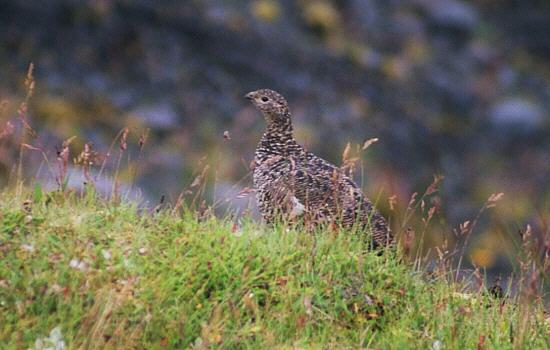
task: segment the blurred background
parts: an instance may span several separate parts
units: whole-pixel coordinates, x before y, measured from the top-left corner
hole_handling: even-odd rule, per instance
[[[257,88],[272,88],[284,94],[291,104],[298,141],[317,154],[339,165],[346,143],[359,144],[373,137],[380,139],[361,156],[362,166],[356,177],[399,231],[403,214],[413,192],[423,193],[435,174],[446,176],[439,192],[426,198],[425,216],[429,207],[436,207],[435,227],[427,239],[435,244],[461,240],[451,229],[474,217],[491,194],[505,192],[502,200],[478,219],[468,252],[468,261],[497,275],[512,269],[510,254],[517,245],[518,233],[530,225],[541,246],[549,233],[550,209],[550,1],[452,0],[312,0],[67,1],[45,1],[0,1],[0,128],[13,129],[0,140],[0,183],[7,184],[18,160],[21,126],[17,112],[27,93],[23,82],[30,62],[34,63],[35,88],[26,115],[37,135],[25,141],[42,149],[54,161],[63,141],[73,136],[70,159],[76,158],[88,142],[101,158],[110,154],[110,172],[96,179],[97,188],[110,189],[119,145],[108,151],[119,130],[129,127],[128,144],[119,172],[123,191],[155,205],[164,194],[171,202],[194,181],[205,165],[211,166],[205,195],[211,200],[233,196],[251,183],[249,165],[265,121],[242,96]],[[47,170],[38,151],[26,150],[23,159],[27,175],[55,187],[55,179]],[[79,166],[69,170],[69,184],[77,187],[86,181]],[[148,129],[148,137],[141,153],[139,140]],[[90,169],[96,176],[101,161]]]

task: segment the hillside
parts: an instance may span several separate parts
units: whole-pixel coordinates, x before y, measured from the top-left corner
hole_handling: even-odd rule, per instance
[[[38,188],[23,195],[3,192],[0,201],[0,344],[2,349],[52,348],[59,349],[180,349],[184,348],[313,349],[329,348],[430,349],[546,349],[550,347],[550,326],[540,303],[529,299],[530,291],[520,291],[514,299],[498,299],[476,286],[449,282],[449,272],[442,268],[428,275],[412,265],[400,262],[393,253],[368,253],[358,234],[331,231],[306,234],[298,228],[266,227],[250,222],[236,226],[229,220],[198,216],[190,211],[165,209],[153,213],[140,211],[135,205],[105,203],[93,194],[76,195],[45,194]]]

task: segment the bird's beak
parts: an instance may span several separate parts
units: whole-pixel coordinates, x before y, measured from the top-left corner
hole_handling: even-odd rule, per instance
[[[245,98],[249,100],[253,100],[254,98],[254,94],[255,96],[254,92],[251,92],[247,94],[246,93]]]

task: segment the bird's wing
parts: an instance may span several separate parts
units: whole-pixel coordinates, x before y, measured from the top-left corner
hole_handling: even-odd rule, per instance
[[[290,170],[287,174],[285,181],[293,191],[295,197],[308,208],[315,210],[327,210],[335,214],[343,209],[338,207],[338,203],[346,202],[343,197],[360,197],[361,193],[357,185],[342,172],[340,168],[310,153],[306,153],[306,157],[291,164]]]
[[[306,210],[311,209],[322,213],[322,216],[340,219],[345,226],[352,226],[357,223],[369,229],[376,245],[384,246],[388,244],[394,244],[394,238],[389,230],[385,219],[362,192],[352,179],[345,175],[341,169],[318,157],[311,155],[307,161],[302,164],[294,171],[295,177],[301,179],[300,186],[295,186],[294,195],[305,204]]]

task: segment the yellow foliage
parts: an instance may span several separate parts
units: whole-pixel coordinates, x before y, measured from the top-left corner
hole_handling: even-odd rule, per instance
[[[52,97],[39,100],[37,108],[39,111],[48,117],[60,119],[71,118],[76,118],[76,114],[78,114],[78,109],[72,104],[64,99],[60,97]]]
[[[304,9],[304,17],[308,24],[316,26],[320,26],[326,30],[331,30],[335,28],[339,25],[340,19],[338,12],[331,4],[325,1],[314,1],[312,2],[306,2]]]
[[[492,251],[486,248],[476,248],[472,253],[470,257],[472,262],[473,263],[477,266],[482,267],[490,267],[494,264],[495,260],[495,256]]]
[[[280,15],[281,10],[280,5],[278,1],[272,0],[257,0],[252,3],[251,9],[253,16],[257,18],[266,22],[272,22],[276,20]]]

